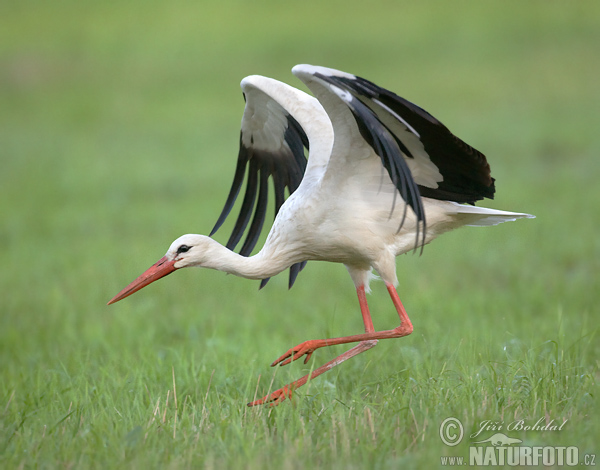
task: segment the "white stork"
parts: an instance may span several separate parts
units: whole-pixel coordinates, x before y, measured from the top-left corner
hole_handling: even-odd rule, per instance
[[[328,68],[299,64],[291,70],[314,94],[316,98],[274,79],[255,75],[244,78],[241,85],[246,103],[241,125],[240,148],[234,180],[223,210],[211,234],[219,228],[230,212],[247,175],[246,189],[240,212],[227,245],[223,246],[208,236],[192,234],[183,235],[172,243],[165,256],[114,297],[108,304],[116,302],[178,269],[193,266],[211,268],[251,279],[260,279],[262,288],[270,278],[290,267],[290,288],[307,261],[316,260],[344,263],[355,285],[366,333],[336,338],[304,341],[275,360],[272,365],[285,365],[305,355],[305,364],[316,349],[327,346],[358,342],[356,346],[303,377],[248,405],[277,404],[291,396],[293,390],[348,359],[376,345],[379,339],[404,337],[414,330],[397,293],[396,256],[422,247],[444,232],[466,225],[478,226],[493,225],[531,215],[476,207],[475,201],[494,196],[495,188],[485,156],[452,134],[441,122],[419,107],[389,91],[357,76]],[[373,268],[385,283],[400,318],[400,326],[392,330],[375,331],[366,299]],[[250,256],[264,225],[269,189],[269,177],[273,180],[276,216],[264,246],[257,254]],[[250,222],[249,229],[239,254],[234,251]],[[285,199],[286,187],[290,195]]]

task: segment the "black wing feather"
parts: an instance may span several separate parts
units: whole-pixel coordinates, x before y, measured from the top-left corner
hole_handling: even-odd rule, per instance
[[[266,216],[268,200],[268,179],[270,172],[266,167],[268,164],[262,166],[260,170],[260,181],[259,192],[254,217],[249,229],[244,243],[239,253],[243,256],[249,256],[252,250],[256,244],[260,235]]]
[[[242,186],[246,170],[248,160],[247,151],[242,144],[242,138],[240,132],[240,148],[233,182],[224,207],[218,219],[209,236],[212,236],[221,226],[226,219],[234,205],[236,199]]]
[[[226,246],[233,251],[239,242],[250,219],[255,202],[257,187],[258,165],[256,159],[250,157],[249,162],[248,175],[246,189],[242,205],[240,209],[239,215],[234,227],[233,231]]]
[[[291,289],[298,275],[306,265],[308,263],[305,261],[293,264],[290,268],[289,287]]]

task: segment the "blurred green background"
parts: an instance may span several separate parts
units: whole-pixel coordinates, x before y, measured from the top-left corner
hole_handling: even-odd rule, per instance
[[[101,467],[282,467],[391,468],[433,465],[452,450],[442,445],[437,432],[442,419],[455,413],[470,427],[485,419],[550,417],[571,422],[551,443],[596,451],[600,434],[593,410],[598,376],[598,275],[600,268],[599,112],[600,108],[600,7],[597,2],[519,1],[236,2],[4,1],[0,6],[0,296],[2,300],[0,324],[0,461],[6,468]],[[288,293],[286,275],[280,275],[259,293],[257,283],[210,271],[185,270],[116,305],[107,308],[104,303],[164,253],[172,240],[183,233],[209,233],[225,200],[234,171],[243,101],[238,82],[248,74],[266,75],[305,89],[289,71],[297,62],[324,65],[360,75],[394,91],[431,112],[461,138],[487,155],[497,187],[496,199],[487,206],[536,214],[537,218],[486,229],[460,229],[427,246],[423,255],[398,258],[399,291],[416,328],[412,337],[385,343],[324,376],[298,395],[295,405],[269,410],[247,410],[244,405],[256,391],[265,394],[272,376],[268,364],[291,346],[308,339],[357,333],[363,328],[352,284],[343,266],[311,262]],[[397,323],[383,285],[376,284],[370,302],[376,328],[391,328]],[[273,384],[278,387],[307,371],[295,365],[279,370]],[[156,424],[157,403],[164,404],[166,431]],[[342,350],[316,352],[316,366]],[[180,394],[175,410],[164,396]],[[546,443],[546,435],[528,433],[525,437]],[[226,242],[227,226],[215,238]]]

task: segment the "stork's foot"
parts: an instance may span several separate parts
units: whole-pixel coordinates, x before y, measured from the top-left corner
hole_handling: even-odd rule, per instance
[[[271,368],[277,365],[283,366],[299,359],[305,355],[304,364],[307,363],[315,350],[326,345],[323,340],[308,340],[290,349],[271,364]]]
[[[260,399],[254,401],[247,404],[248,407],[267,404],[271,406],[277,406],[287,398],[291,399],[293,391],[290,384],[283,387]]]

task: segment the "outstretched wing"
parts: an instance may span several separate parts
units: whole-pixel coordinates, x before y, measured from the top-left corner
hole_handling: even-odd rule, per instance
[[[374,116],[394,140],[410,170],[422,196],[462,203],[473,203],[484,198],[493,198],[495,190],[494,180],[491,176],[489,164],[483,154],[457,137],[443,124],[425,110],[392,92],[377,85],[363,78],[323,67],[311,67],[315,76],[349,93],[354,100],[350,99],[348,103],[357,121],[368,121]],[[359,128],[365,139],[369,142],[369,137],[363,126],[359,123]]]
[[[337,133],[350,132],[345,114],[351,113],[359,132],[352,138],[362,138],[380,158],[393,183],[408,206],[412,208],[418,221],[422,222],[423,232],[416,235],[418,245],[420,236],[424,241],[425,231],[425,214],[420,196],[464,203],[472,203],[485,197],[493,198],[495,189],[489,166],[484,155],[455,136],[439,121],[423,109],[387,90],[357,76],[324,67],[305,65],[297,65],[292,72],[306,83],[322,103],[329,115]]]
[[[224,207],[212,231],[211,236],[219,229],[230,213],[246,179],[246,185],[242,205],[231,235],[226,245],[229,249],[234,250],[242,238],[249,224],[246,237],[239,252],[242,256],[249,256],[256,245],[264,225],[269,197],[269,178],[272,178],[275,197],[275,217],[286,198],[286,188],[290,195],[296,190],[302,180],[307,164],[304,148],[308,149],[308,140],[306,134],[294,117],[290,114],[274,99],[245,79],[242,83],[244,97],[246,104],[241,124],[240,145],[236,169],[232,185]],[[298,263],[290,267],[290,288],[305,263]],[[261,281],[261,288],[268,283],[268,278]]]

